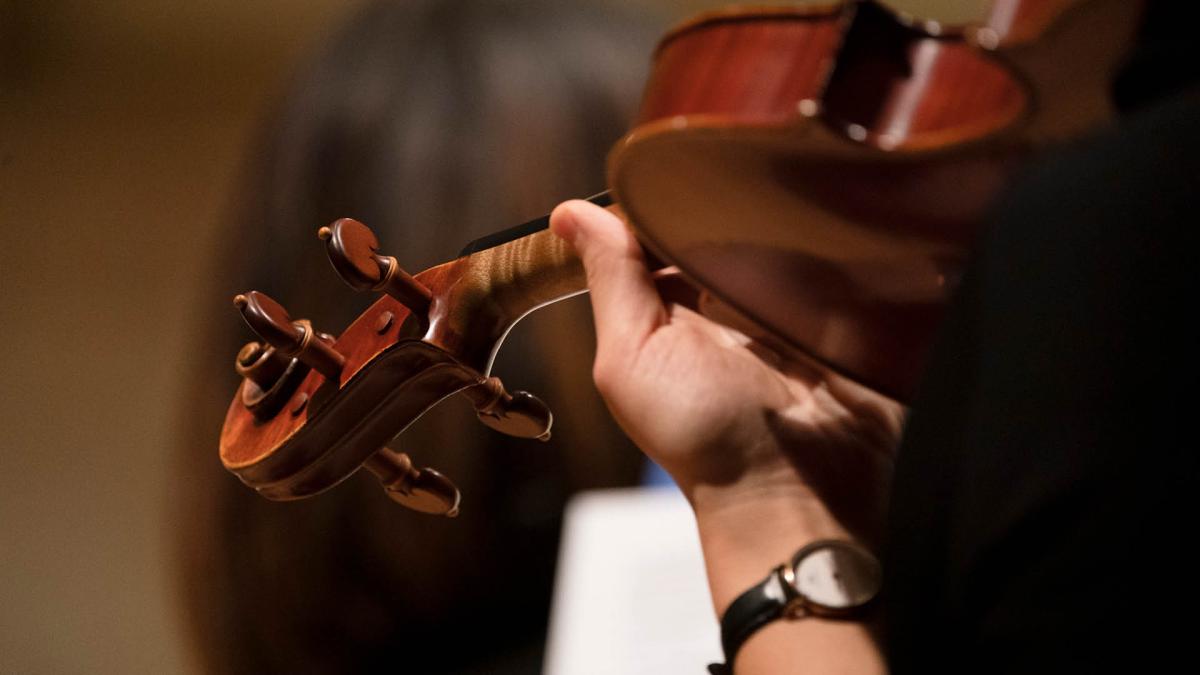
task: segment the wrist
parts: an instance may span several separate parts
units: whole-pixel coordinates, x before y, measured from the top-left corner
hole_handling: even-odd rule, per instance
[[[778,672],[789,660],[779,659],[780,653],[798,655],[823,651],[828,658],[822,666],[807,660],[812,672],[886,672],[869,633],[870,610],[880,591],[882,580],[880,564],[873,554],[859,545],[840,539],[814,541],[799,548],[786,563],[778,565],[767,575],[740,594],[724,611],[720,619],[725,664],[712,664],[709,668],[712,675],[732,675],[732,666],[744,651],[746,658],[740,660],[747,672]],[[844,647],[830,649],[835,640],[843,641]]]
[[[694,491],[691,498],[705,560],[714,607],[719,617],[738,595],[761,580],[772,568],[787,561],[800,547],[821,539],[853,539],[832,516],[821,501],[804,485],[785,486],[775,485],[767,489],[739,493],[737,499],[731,499],[719,489]]]

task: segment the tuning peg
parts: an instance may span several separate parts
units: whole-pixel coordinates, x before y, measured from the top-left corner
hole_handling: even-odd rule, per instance
[[[326,250],[333,267],[348,285],[360,291],[384,291],[420,317],[427,317],[432,297],[431,291],[402,269],[394,257],[379,255],[379,243],[374,233],[362,223],[349,218],[342,218],[318,230],[318,237],[326,242]]]
[[[287,311],[269,296],[256,291],[251,291],[234,297],[234,303],[250,326],[263,340],[284,356],[297,359],[319,372],[327,378],[336,382],[340,376],[345,357],[331,346],[332,339],[316,331],[307,320],[293,321]]]
[[[502,382],[497,377],[490,377],[482,383],[462,390],[463,395],[472,401],[479,419],[485,425],[495,430],[508,435],[545,441],[550,440],[553,415],[548,406],[534,395],[523,391],[507,392]]]
[[[409,508],[424,513],[454,517],[458,516],[461,493],[451,481],[435,470],[428,468],[416,469],[408,455],[385,447],[376,452],[363,465],[379,479],[391,499]]]

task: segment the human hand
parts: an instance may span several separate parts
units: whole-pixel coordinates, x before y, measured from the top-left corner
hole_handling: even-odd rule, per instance
[[[696,510],[702,537],[731,538],[728,547],[759,548],[773,534],[781,535],[780,562],[803,542],[797,538],[850,537],[874,544],[886,501],[893,451],[902,427],[903,411],[898,404],[812,363],[788,362],[740,333],[709,320],[684,306],[665,304],[656,291],[636,239],[615,215],[585,202],[573,201],[559,206],[551,216],[551,230],[573,244],[584,262],[595,315],[598,347],[593,373],[597,386],[618,423],[642,450],[671,474]],[[754,574],[761,576],[767,568],[755,563]]]

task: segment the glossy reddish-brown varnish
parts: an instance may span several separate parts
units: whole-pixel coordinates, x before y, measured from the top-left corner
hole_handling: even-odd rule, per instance
[[[1111,75],[1130,41],[1140,4],[1113,0],[998,0],[977,22],[957,27],[900,15],[881,3],[851,2],[808,9],[716,12],[672,31],[658,51],[638,126],[614,149],[609,162],[609,185],[647,245],[755,326],[886,393],[905,400],[913,393],[944,307],[960,275],[985,212],[1029,156],[1053,142],[1072,138],[1111,117],[1107,94]]]

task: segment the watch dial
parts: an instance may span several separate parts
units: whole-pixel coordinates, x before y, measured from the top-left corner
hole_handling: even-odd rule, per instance
[[[878,593],[881,583],[881,572],[878,562],[870,555],[848,546],[827,545],[805,555],[794,564],[795,587],[811,605],[832,610],[850,609],[865,604]]]

